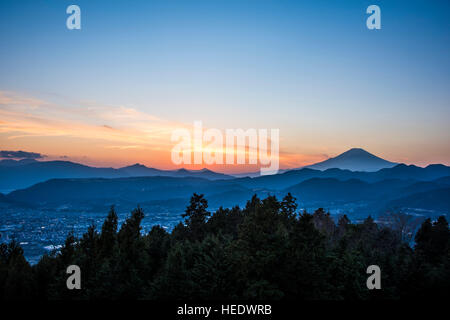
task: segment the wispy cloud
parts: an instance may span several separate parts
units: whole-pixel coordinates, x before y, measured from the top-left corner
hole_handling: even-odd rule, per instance
[[[102,140],[108,143],[131,145],[138,147],[149,148],[153,146],[164,145],[170,138],[170,134],[174,129],[184,125],[162,120],[132,108],[120,106],[89,105],[85,107],[72,107],[62,106],[32,98],[24,97],[8,92],[0,92],[0,132],[5,134],[8,140],[29,137],[67,137]]]
[[[45,157],[46,156],[39,153],[22,151],[11,151],[1,150],[0,153],[0,158],[7,159],[41,159]]]
[[[170,141],[173,130],[182,128],[192,130],[192,124],[186,124],[165,120],[131,107],[103,105],[92,101],[87,101],[63,105],[37,98],[24,96],[16,93],[0,91],[0,145],[5,149],[18,149],[36,151],[43,151],[47,154],[49,159],[58,159],[63,153],[66,159],[87,161],[83,156],[88,154],[90,164],[95,164],[95,159],[103,159],[98,163],[107,164],[141,161],[153,165],[171,166],[170,154],[174,143]],[[283,151],[279,154],[281,167],[298,167],[326,159],[327,155],[304,155]],[[247,147],[245,151],[247,154],[258,152]],[[204,146],[203,150],[208,150],[209,146]]]
[[[17,93],[6,91],[0,91],[0,105],[11,105],[15,106],[20,105],[25,105],[31,108],[35,108],[45,104],[45,102],[39,99],[27,97],[21,95]]]

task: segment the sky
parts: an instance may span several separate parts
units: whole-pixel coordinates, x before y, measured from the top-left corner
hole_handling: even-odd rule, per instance
[[[0,5],[0,150],[21,150],[45,155],[47,160],[66,159],[91,165],[116,167],[137,163],[165,169],[179,167],[171,161],[171,133],[178,128],[191,128],[195,121],[202,121],[204,128],[231,129],[279,129],[281,168],[294,168],[324,160],[354,147],[360,147],[388,160],[423,166],[432,163],[450,164],[450,26],[448,1],[344,1],[168,0],[126,1],[70,0],[1,0]],[[72,3],[81,8],[81,30],[70,30],[66,28],[67,8]],[[366,8],[373,3],[381,8],[381,30],[368,30]],[[248,171],[252,166],[212,166],[215,171]]]

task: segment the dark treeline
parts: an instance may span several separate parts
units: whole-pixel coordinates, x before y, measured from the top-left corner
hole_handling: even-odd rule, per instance
[[[170,234],[159,226],[154,226],[148,234],[142,234],[140,225],[145,213],[140,208],[134,209],[119,230],[116,212],[112,208],[99,231],[93,226],[79,239],[70,234],[60,252],[44,255],[37,265],[30,266],[23,256],[23,251],[16,242],[0,245],[0,294],[3,299],[163,299],[203,300],[224,299],[364,299],[435,298],[448,297],[450,285],[450,235],[448,223],[443,216],[433,223],[429,218],[423,222],[415,236],[415,244],[412,248],[404,239],[403,230],[376,224],[370,216],[362,223],[353,225],[345,215],[336,224],[322,208],[311,214],[297,211],[295,199],[289,193],[281,202],[271,195],[262,201],[254,195],[245,208],[219,209],[212,215],[207,209],[207,202],[202,195],[194,194],[183,216],[185,222],[178,224]],[[368,290],[366,284],[368,276],[366,270],[369,265],[378,265],[381,269],[381,290]],[[81,268],[81,290],[68,290],[66,268],[74,264]]]

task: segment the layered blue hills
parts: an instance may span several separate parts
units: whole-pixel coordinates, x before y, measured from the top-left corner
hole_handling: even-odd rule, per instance
[[[375,214],[389,209],[406,210],[428,214],[450,214],[450,167],[439,164],[422,167],[384,162],[387,167],[374,171],[355,171],[343,168],[313,169],[313,166],[269,176],[239,178],[207,170],[160,170],[137,164],[119,169],[90,167],[71,162],[60,161],[13,163],[9,160],[6,166],[0,162],[0,183],[2,190],[11,190],[0,195],[0,206],[28,207],[51,210],[98,210],[113,205],[130,208],[140,205],[146,207],[156,207],[170,210],[183,208],[193,193],[204,193],[211,207],[243,205],[254,194],[264,197],[271,194],[281,198],[288,193],[294,194],[302,208],[323,207],[343,211],[364,208],[364,212]],[[381,165],[378,156],[374,159],[371,154],[361,149],[352,149],[337,157],[341,165],[349,166],[353,162],[352,168],[361,168],[375,162]],[[322,163],[317,164],[324,168]]]

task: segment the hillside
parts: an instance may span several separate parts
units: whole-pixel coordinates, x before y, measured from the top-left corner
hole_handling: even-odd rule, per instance
[[[415,193],[411,195],[399,198],[388,203],[387,207],[392,208],[414,209],[418,211],[427,210],[434,211],[438,211],[444,214],[450,214],[450,188],[435,189],[423,192]]]
[[[204,169],[205,170],[162,170],[151,168],[138,164],[117,169],[113,168],[104,168],[92,167],[67,161],[34,161],[30,163],[24,162],[19,164],[20,161],[13,162],[10,159],[5,166],[0,164],[0,191],[7,191],[29,187],[37,183],[56,178],[115,178],[145,176],[191,177],[199,177],[212,180],[219,179],[230,179],[234,177],[223,174]]]
[[[311,178],[292,185],[284,189],[278,190],[267,188],[250,188],[245,185],[246,180],[239,179],[225,180],[211,180],[189,177],[141,177],[108,179],[102,178],[80,179],[53,179],[25,189],[15,191],[5,196],[8,201],[50,209],[66,208],[90,210],[99,206],[109,206],[113,204],[126,207],[132,207],[137,205],[148,206],[157,206],[169,209],[177,207],[194,193],[204,194],[212,206],[221,205],[228,207],[245,204],[245,200],[255,194],[260,196],[275,195],[280,198],[284,197],[288,192],[292,193],[299,201],[304,206],[314,205],[326,207],[339,203],[346,208],[351,207],[356,204],[371,207],[371,211],[377,208],[384,208],[392,201],[424,192],[430,192],[448,187],[445,183],[448,179],[440,179],[433,181],[419,182],[413,179],[390,179],[374,182],[369,182],[356,179],[341,180],[334,178]],[[417,208],[428,208],[432,205],[426,201],[437,201],[437,197],[450,197],[443,191],[430,198],[424,198]],[[443,205],[437,208],[447,210],[446,202],[439,200]],[[399,203],[402,207],[408,204],[404,201]]]

